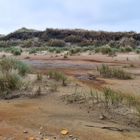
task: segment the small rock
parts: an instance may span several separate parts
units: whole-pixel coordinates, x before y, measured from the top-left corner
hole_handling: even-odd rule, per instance
[[[26,134],[29,132],[25,130],[22,132]]]
[[[69,138],[72,138],[73,136],[74,135],[69,135]]]
[[[43,130],[43,126],[42,127],[41,125],[40,130]]]
[[[62,130],[61,131],[62,136],[63,135],[67,135],[69,133],[68,130],[64,129]]]
[[[103,116],[102,114],[99,118],[100,120],[104,120],[105,118],[104,114]]]
[[[72,139],[75,140],[79,140],[76,138]]]
[[[37,139],[33,137],[29,137],[28,140],[35,140]]]

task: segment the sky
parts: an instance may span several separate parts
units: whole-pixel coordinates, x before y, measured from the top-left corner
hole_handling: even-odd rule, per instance
[[[52,28],[85,29],[91,30],[118,31],[133,31],[140,32],[140,0],[0,0],[0,34],[7,34],[16,30],[23,27],[35,29],[40,30],[44,30],[47,28]]]

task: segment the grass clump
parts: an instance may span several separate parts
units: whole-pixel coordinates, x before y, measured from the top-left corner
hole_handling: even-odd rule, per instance
[[[20,88],[22,83],[21,78],[16,72],[11,72],[9,73],[4,73],[6,74],[2,73],[0,75],[0,91],[2,92],[11,90],[15,90]]]
[[[13,58],[3,58],[0,62],[0,64],[3,64],[1,65],[4,70],[16,69],[15,70],[17,69],[21,75],[23,75],[29,72],[30,72],[30,67],[28,65],[21,61],[17,60]]]
[[[103,91],[103,95],[106,107],[107,106],[112,105],[116,105],[117,106],[122,103],[123,99],[123,96],[117,92],[109,88],[104,88]]]
[[[22,49],[20,48],[14,48],[14,46],[11,50],[11,53],[16,56],[21,55],[22,51]]]
[[[99,68],[98,66],[97,70],[99,71],[100,75],[106,78],[115,78],[123,80],[132,79],[132,76],[128,73],[123,70],[124,69],[116,68],[111,68],[107,65],[104,65],[104,64]]]
[[[63,86],[64,86],[68,85],[66,83],[67,79],[66,75],[60,72],[53,71],[49,71],[51,72],[48,72],[48,76],[53,79],[55,79],[57,81],[61,81]]]
[[[8,93],[14,90],[19,90],[21,87],[23,83],[23,76],[25,76],[29,71],[29,67],[27,65],[20,61],[16,60],[12,58],[3,58],[0,62],[0,96],[3,97],[7,95],[4,93]]]
[[[37,75],[37,81],[42,81],[43,77],[41,73],[38,72]]]
[[[19,75],[24,76],[29,72],[30,72],[31,69],[30,68],[28,65],[21,61],[15,60],[17,59],[9,58],[3,58],[0,62],[0,70],[3,72],[9,72],[13,70],[17,70],[19,74]]]

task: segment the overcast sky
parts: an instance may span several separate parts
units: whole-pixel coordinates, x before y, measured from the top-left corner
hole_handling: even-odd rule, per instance
[[[22,27],[33,28],[41,30],[48,28],[79,28],[95,30],[119,31],[135,31],[140,32],[140,0],[0,0],[0,33],[6,34],[15,30]]]

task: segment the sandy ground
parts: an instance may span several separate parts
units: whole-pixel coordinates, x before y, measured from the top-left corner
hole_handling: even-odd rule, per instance
[[[43,127],[43,131],[47,138],[56,136],[57,138],[55,139],[68,139],[68,136],[63,137],[60,133],[60,131],[64,128],[69,130],[69,135],[72,135],[77,138],[81,140],[94,140],[92,139],[99,140],[113,140],[111,139],[118,140],[139,140],[140,136],[139,132],[135,131],[127,132],[118,132],[97,128],[100,126],[104,126],[117,127],[121,128],[122,127],[112,123],[98,122],[96,120],[92,120],[86,112],[76,107],[69,106],[62,103],[55,99],[54,95],[50,96],[48,96],[44,98],[36,99],[17,99],[9,101],[2,101],[0,105],[0,121],[1,119],[0,126],[0,136],[1,140],[10,138],[14,138],[14,140],[24,140],[30,136],[39,137],[40,127]],[[95,126],[94,128],[86,127],[86,125],[91,125]],[[28,133],[24,133],[24,131],[27,131]]]
[[[89,114],[83,109],[79,109],[79,107],[71,105],[67,105],[59,100],[60,95],[56,94],[53,94],[48,96],[44,96],[37,99],[32,99],[24,98],[5,101],[0,101],[0,140],[11,140],[9,139],[18,140],[25,140],[32,136],[41,138],[40,131],[44,134],[46,138],[62,140],[69,140],[69,135],[71,135],[80,140],[117,140],[140,140],[140,135],[139,131],[122,132],[107,130],[99,128],[100,126],[104,126],[119,127],[117,128],[125,127],[114,123],[110,122],[101,121],[91,118]],[[25,54],[17,58],[25,61],[30,64],[35,68],[42,71],[43,73],[47,73],[50,70],[57,70],[62,71],[76,79],[76,75],[86,75],[91,72],[94,73],[97,66],[103,63],[113,66],[127,66],[125,69],[135,75],[135,79],[123,81],[114,79],[104,79],[100,78],[96,81],[78,80],[86,86],[94,87],[99,88],[103,86],[109,86],[115,89],[118,89],[126,93],[140,95],[140,60],[140,56],[135,54],[119,54],[118,56],[113,58],[99,54],[92,55],[87,55],[83,54],[79,56],[72,56],[65,60],[62,56],[54,57],[38,55],[30,55],[28,59],[27,58],[28,55]],[[68,136],[61,136],[60,131],[65,128],[69,130]],[[131,63],[136,67],[129,67]],[[95,127],[86,127],[92,125]],[[40,130],[40,126],[44,130]],[[25,130],[29,133],[24,133]]]
[[[127,71],[132,74],[133,74],[134,79],[130,80],[124,80],[108,79],[98,78],[97,81],[87,80],[81,80],[83,83],[89,86],[94,88],[98,88],[98,89],[103,86],[108,86],[116,90],[116,89],[121,91],[126,94],[131,94],[140,95],[140,55],[133,53],[129,53],[131,54],[118,54],[117,57],[109,57],[105,55],[98,54],[92,55],[82,54],[79,56],[71,56],[67,58],[69,59],[64,59],[62,56],[54,57],[37,55],[31,55],[29,59],[27,59],[23,60],[30,64],[34,67],[40,69],[43,73],[47,73],[48,71],[53,70],[62,71],[68,75],[72,76],[77,77],[77,75],[86,75],[90,73],[95,74],[96,76],[97,72],[96,73],[97,66],[104,64],[108,64],[106,65],[117,67],[121,67],[126,71]],[[18,59],[23,59],[27,57],[28,56],[22,56],[22,57]]]

